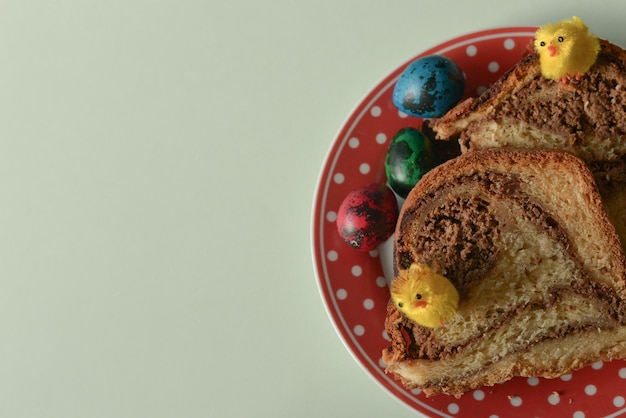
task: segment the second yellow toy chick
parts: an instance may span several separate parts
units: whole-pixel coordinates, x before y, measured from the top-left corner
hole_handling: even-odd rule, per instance
[[[598,38],[590,33],[587,27],[580,18],[575,16],[570,19],[564,20],[555,24],[547,24],[541,27],[536,31],[534,43],[535,49],[539,55],[542,75],[549,79],[556,80],[564,84],[572,78],[580,79],[581,75],[587,72],[596,60],[600,47]]]
[[[391,296],[397,308],[413,321],[426,327],[434,328],[440,326],[455,315],[458,308],[459,298],[458,292],[452,283],[445,277],[434,272],[429,266],[420,264],[413,264],[406,270],[402,270],[394,279],[391,286]]]

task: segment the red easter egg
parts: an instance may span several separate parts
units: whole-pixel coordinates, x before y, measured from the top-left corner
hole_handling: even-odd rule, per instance
[[[342,239],[354,249],[368,251],[375,249],[393,234],[398,216],[398,206],[396,198],[391,189],[384,184],[371,184],[348,193],[342,202],[337,213],[337,230]]]

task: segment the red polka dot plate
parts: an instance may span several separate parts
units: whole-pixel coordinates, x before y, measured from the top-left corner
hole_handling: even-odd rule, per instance
[[[445,55],[455,61],[466,75],[466,96],[478,95],[527,53],[536,27],[509,27],[482,31],[455,38],[434,47],[412,58],[392,72],[370,91],[349,116],[332,144],[321,171],[315,195],[312,224],[312,248],[320,292],[330,318],[341,338],[358,363],[380,386],[411,408],[429,417],[552,417],[615,417],[626,413],[626,362],[599,363],[556,379],[517,378],[502,384],[473,391],[458,399],[444,395],[427,398],[418,391],[405,390],[392,376],[385,374],[380,352],[389,344],[384,328],[385,309],[389,296],[387,284],[390,270],[390,240],[376,250],[369,252],[356,251],[343,242],[338,235],[335,223],[339,204],[351,190],[372,183],[386,183],[384,160],[389,141],[398,130],[407,127],[421,128],[421,120],[399,112],[392,103],[393,86],[405,67],[419,57],[435,54]]]

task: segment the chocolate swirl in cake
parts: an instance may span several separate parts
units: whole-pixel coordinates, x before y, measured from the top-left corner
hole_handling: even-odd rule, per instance
[[[427,217],[419,226],[411,240],[415,247],[415,257],[411,251],[401,251],[398,256],[400,269],[406,269],[413,263],[426,264],[434,268],[454,283],[458,291],[463,295],[471,285],[474,280],[479,279],[482,273],[490,268],[495,260],[497,249],[494,243],[494,239],[498,234],[498,221],[489,210],[489,202],[479,198],[470,196],[466,198],[457,197],[428,212]],[[397,244],[403,246],[402,239]]]

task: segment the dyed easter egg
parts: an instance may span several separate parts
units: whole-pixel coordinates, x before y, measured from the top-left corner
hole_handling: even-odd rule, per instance
[[[401,111],[410,115],[422,118],[440,117],[457,104],[464,94],[465,80],[462,70],[450,59],[440,55],[431,55],[416,60],[409,64],[401,74],[394,87],[392,98],[394,105]]]
[[[431,140],[421,132],[413,128],[404,128],[397,132],[390,142],[385,161],[385,169],[388,182],[390,187],[400,196],[405,198],[416,183],[420,180],[422,176],[436,165],[437,161]]]
[[[371,184],[348,193],[338,209],[336,222],[338,232],[341,238],[354,249],[368,251],[375,249],[393,234],[398,216],[398,205],[393,191],[383,184]]]

